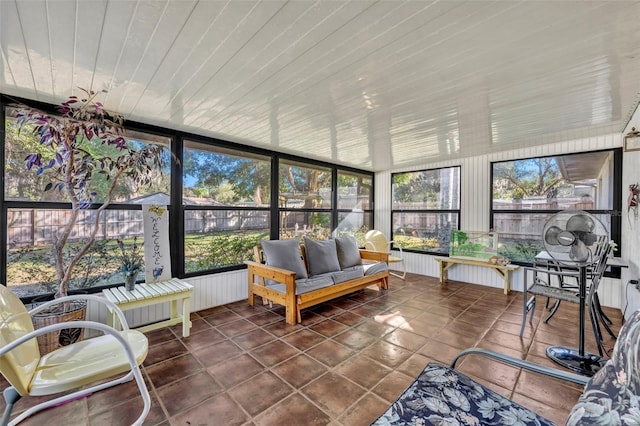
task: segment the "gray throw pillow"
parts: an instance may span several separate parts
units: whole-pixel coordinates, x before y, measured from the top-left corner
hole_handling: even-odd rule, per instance
[[[329,272],[335,272],[340,270],[340,265],[338,259],[335,241],[333,240],[315,240],[305,237],[304,241],[306,253],[306,257],[309,275],[312,276]]]
[[[301,255],[299,238],[294,239],[280,240],[261,240],[261,245],[264,251],[265,259],[267,265],[285,269],[296,273],[296,279],[304,278],[308,277]]]
[[[355,238],[350,235],[335,237],[335,240],[340,268],[343,270],[347,268],[362,264],[362,260],[360,254]]]

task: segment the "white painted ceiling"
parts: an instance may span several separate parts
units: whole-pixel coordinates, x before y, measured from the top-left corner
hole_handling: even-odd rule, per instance
[[[622,131],[637,104],[640,92],[640,1],[313,1],[250,1],[0,0],[0,93],[53,103],[66,99],[78,87],[109,90],[103,99],[106,106],[129,119],[369,170],[387,170],[422,163]]]

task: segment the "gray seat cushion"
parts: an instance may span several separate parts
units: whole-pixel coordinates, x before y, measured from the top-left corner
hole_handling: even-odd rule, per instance
[[[364,271],[364,275],[367,276],[371,275],[388,270],[388,265],[384,262],[374,262],[376,263],[371,263],[363,264]]]
[[[302,279],[296,280],[296,295],[307,293],[315,290],[333,285],[334,283],[331,273],[330,273]],[[282,293],[286,293],[286,288],[285,284],[277,283],[268,285],[269,288],[277,291]]]
[[[356,266],[353,266],[331,274],[334,282],[336,284],[350,280],[360,278],[364,276],[364,269],[361,264]]]
[[[307,278],[308,276],[301,254],[299,239],[278,240],[262,240],[261,245],[264,252],[266,264],[272,266],[288,270],[296,273],[296,279]]]
[[[331,239],[327,240],[315,240],[305,237],[304,240],[308,270],[309,276],[314,276],[326,273],[339,271],[340,269],[335,241]]]
[[[335,237],[335,243],[336,245],[339,263],[342,270],[358,265],[362,265],[362,261],[355,237],[348,235]]]

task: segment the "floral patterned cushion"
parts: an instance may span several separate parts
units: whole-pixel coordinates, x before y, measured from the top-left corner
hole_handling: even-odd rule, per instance
[[[610,360],[591,378],[578,402],[573,408],[567,421],[567,425],[640,425],[640,363],[639,359],[640,353],[639,343],[640,339],[640,310],[634,313],[621,330],[617,340]]]
[[[451,426],[462,425],[553,425],[554,423],[513,402],[491,390],[475,382],[460,372],[438,363],[429,363],[419,376],[389,408],[372,425],[414,425],[418,426],[427,425]]]

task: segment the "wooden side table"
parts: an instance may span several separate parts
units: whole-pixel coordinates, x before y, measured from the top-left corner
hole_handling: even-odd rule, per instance
[[[104,297],[114,303],[123,311],[166,302],[170,302],[170,318],[135,329],[143,332],[154,330],[168,326],[182,323],[182,331],[183,337],[189,337],[191,325],[190,316],[190,299],[193,293],[193,286],[182,280],[175,278],[169,280],[150,284],[136,284],[134,291],[129,291],[123,286],[110,288],[103,290]],[[116,328],[121,328],[116,314],[110,311],[107,315],[107,324]],[[182,313],[178,312],[178,302],[182,303]]]

